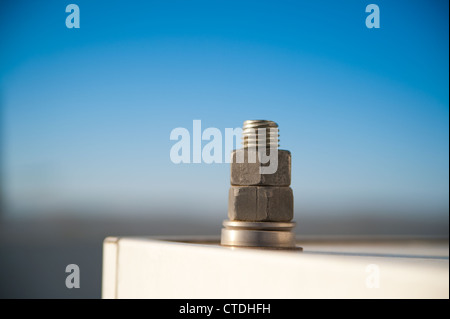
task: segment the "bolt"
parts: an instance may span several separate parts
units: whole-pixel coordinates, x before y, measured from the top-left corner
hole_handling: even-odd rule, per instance
[[[272,121],[260,120],[246,120],[243,126],[243,148],[232,152],[231,173],[231,186],[229,194],[228,220],[223,221],[221,244],[225,246],[273,248],[282,249],[302,249],[295,246],[295,238],[293,230],[296,222],[292,222],[293,212],[293,199],[292,190],[289,186],[291,179],[291,152],[284,150],[279,150],[279,133],[278,124]],[[267,149],[275,153],[278,167],[273,174],[265,174],[259,169],[271,163],[261,163],[262,153],[266,153]],[[237,160],[238,154],[241,159],[242,161]],[[250,158],[257,158],[252,162]]]
[[[244,149],[251,148],[262,147],[260,146],[270,147],[274,149],[278,149],[279,145],[279,135],[278,124],[272,121],[260,120],[248,120],[244,122],[243,129],[243,145]]]

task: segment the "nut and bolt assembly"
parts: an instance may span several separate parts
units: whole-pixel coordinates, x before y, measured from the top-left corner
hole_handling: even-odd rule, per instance
[[[291,179],[291,152],[279,149],[279,136],[278,126],[274,121],[260,120],[249,120],[244,122],[243,131],[243,148],[234,150],[231,155],[231,186],[229,191],[228,214],[229,219],[224,221],[221,238],[221,244],[225,246],[274,248],[283,249],[302,249],[295,246],[295,236],[293,230],[296,222],[292,222],[293,216],[293,193],[290,187]],[[271,165],[275,169],[270,169]]]

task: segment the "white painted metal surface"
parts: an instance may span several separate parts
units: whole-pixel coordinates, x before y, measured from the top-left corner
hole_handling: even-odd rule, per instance
[[[104,242],[102,298],[449,298],[449,282],[448,241],[304,241],[300,243],[305,251],[281,251],[223,247],[211,242],[194,243],[187,240],[168,240],[152,238],[123,238],[109,237]]]

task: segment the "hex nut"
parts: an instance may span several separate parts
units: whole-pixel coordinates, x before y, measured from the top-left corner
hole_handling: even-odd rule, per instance
[[[231,185],[242,186],[289,186],[291,182],[291,153],[286,150],[278,150],[278,166],[276,172],[272,174],[261,174],[260,169],[262,165],[266,166],[271,163],[261,164],[255,151],[253,151],[246,149],[239,149],[237,150],[233,150],[231,156]],[[238,156],[242,157],[244,162],[238,163],[237,161]],[[253,164],[250,159],[256,159]]]
[[[291,187],[253,186],[231,186],[229,192],[228,215],[230,220],[262,222],[264,221],[281,222],[287,222],[293,219],[293,193]]]

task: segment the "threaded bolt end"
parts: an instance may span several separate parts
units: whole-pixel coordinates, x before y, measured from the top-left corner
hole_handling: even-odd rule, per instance
[[[264,120],[248,120],[244,121],[243,128],[243,135],[242,137],[243,141],[242,143],[244,148],[254,148],[262,146],[265,144],[266,148],[279,148],[279,133],[278,124],[272,121]]]

